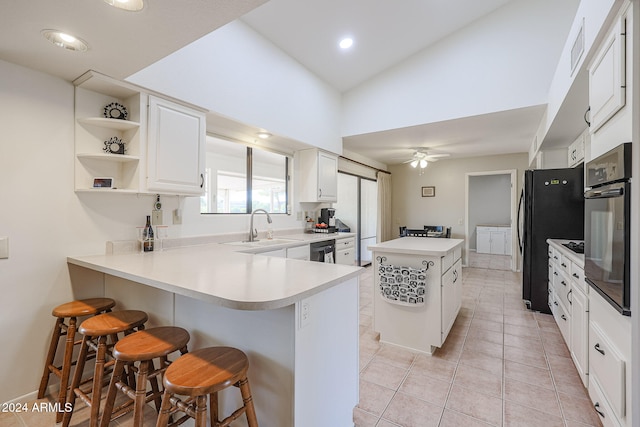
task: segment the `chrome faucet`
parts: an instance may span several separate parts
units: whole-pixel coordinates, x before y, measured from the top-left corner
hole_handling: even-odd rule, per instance
[[[248,241],[251,242],[256,241],[255,237],[256,238],[258,234],[256,229],[254,229],[253,222],[254,218],[254,214],[258,212],[262,212],[266,214],[268,223],[271,224],[272,220],[269,214],[266,210],[262,209],[255,209],[251,214],[250,224],[249,239]]]

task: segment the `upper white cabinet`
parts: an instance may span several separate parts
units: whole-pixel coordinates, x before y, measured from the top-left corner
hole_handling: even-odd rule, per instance
[[[75,89],[75,170],[74,186],[76,192],[92,191],[128,193],[155,193],[185,195],[200,195],[202,191],[202,181],[204,170],[204,152],[206,121],[204,111],[164,99],[132,84],[116,80],[90,70],[74,81]],[[93,187],[95,178],[112,178],[113,184],[109,189]],[[117,150],[122,143],[125,150]],[[112,114],[104,114],[107,109]]]
[[[596,132],[625,105],[625,82],[625,59],[626,55],[625,46],[625,34],[626,20],[625,16],[620,16],[596,54],[589,68],[589,93],[590,115],[590,129],[592,133]]]
[[[296,152],[296,169],[298,178],[299,192],[299,202],[337,202],[337,165],[338,161],[337,156],[317,149],[308,149]]]
[[[588,139],[588,132],[586,129],[568,148],[567,157],[568,167],[573,167],[578,165],[584,161],[585,153],[585,145]]]
[[[169,192],[177,194],[185,194],[202,195],[204,183],[206,117],[202,112],[189,108],[177,103],[149,95],[148,148],[148,165],[147,188],[152,191]]]

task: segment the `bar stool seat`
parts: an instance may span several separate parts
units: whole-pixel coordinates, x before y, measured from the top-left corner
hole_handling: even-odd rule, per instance
[[[52,315],[57,318],[55,323],[51,340],[37,396],[39,400],[45,396],[51,372],[60,379],[60,388],[57,401],[59,408],[63,408],[66,400],[71,368],[76,362],[72,360],[74,346],[80,344],[81,340],[75,341],[76,326],[78,317],[89,316],[111,311],[117,302],[110,298],[93,298],[89,299],[76,300],[59,305],[52,310]],[[55,366],[54,361],[61,336],[66,336],[65,349],[61,366]],[[62,419],[63,413],[59,411],[56,415],[56,422],[59,423]],[[67,325],[64,319],[69,319]]]
[[[163,373],[170,364],[167,356],[179,350],[183,354],[187,353],[187,344],[190,339],[190,334],[184,329],[179,327],[167,326],[148,329],[131,334],[117,342],[113,350],[113,356],[116,362],[109,386],[105,407],[101,419],[100,427],[107,427],[110,422],[133,410],[134,427],[142,426],[144,415],[144,405],[153,400],[156,406],[156,411],[160,410],[162,394],[159,389],[157,377]],[[129,365],[136,371],[135,388],[125,382],[123,377],[125,365]],[[118,390],[122,391],[130,400],[114,409],[116,394]],[[160,359],[160,366],[157,370],[154,365],[154,359]],[[147,380],[151,385],[151,392],[147,392]],[[134,362],[139,362],[137,367],[133,366]]]
[[[118,341],[118,332],[127,335],[137,330],[143,330],[148,317],[145,312],[137,310],[121,310],[123,311],[109,312],[91,317],[82,322],[78,330],[84,335],[82,340],[80,352],[67,400],[67,404],[74,408],[77,396],[90,407],[90,427],[96,427],[98,423],[101,393],[104,384],[103,380],[108,368],[115,363],[111,360],[107,362],[108,349]],[[94,373],[91,381],[92,385],[91,390],[85,390],[81,389],[82,375],[90,348],[96,352]],[[72,417],[73,411],[64,412],[62,423],[63,427],[68,427]],[[111,337],[111,343],[107,344],[107,337]]]
[[[170,425],[179,425],[188,417],[194,418],[196,427],[206,427],[206,414],[207,408],[206,397],[209,396],[210,426],[215,427],[227,426],[244,413],[247,419],[249,427],[257,427],[258,423],[247,376],[249,365],[247,356],[240,350],[229,347],[210,347],[193,351],[180,357],[166,370],[163,381],[165,389],[163,396],[161,408],[156,427],[167,427],[171,415],[179,411],[187,414]],[[217,392],[234,385],[239,388],[243,399],[243,406],[235,410],[232,414],[221,421],[219,419],[218,399]],[[176,397],[175,394],[188,397],[185,403]]]

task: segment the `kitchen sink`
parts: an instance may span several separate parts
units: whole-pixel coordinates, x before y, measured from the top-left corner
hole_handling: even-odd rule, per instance
[[[254,242],[244,241],[224,242],[224,244],[233,245],[252,247],[259,247],[280,245],[297,242],[300,240],[290,239],[282,239],[276,238],[274,239],[263,239],[252,241]]]

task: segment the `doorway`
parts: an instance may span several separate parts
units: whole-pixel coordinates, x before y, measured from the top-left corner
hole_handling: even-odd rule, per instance
[[[464,262],[466,266],[516,271],[517,262],[516,219],[517,186],[516,175],[517,170],[504,170],[500,171],[475,172],[466,174],[465,191],[465,225],[465,251]]]

